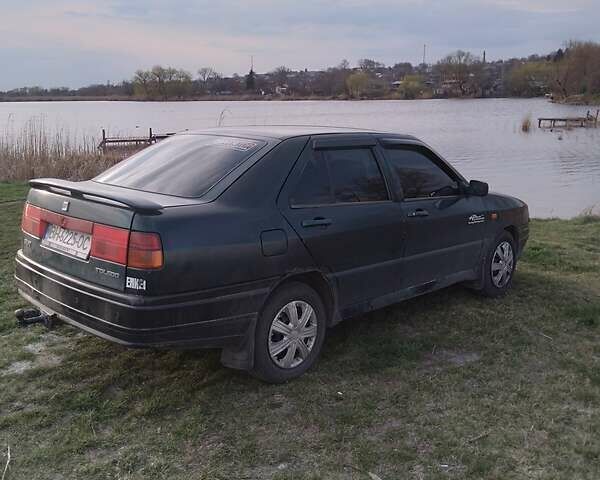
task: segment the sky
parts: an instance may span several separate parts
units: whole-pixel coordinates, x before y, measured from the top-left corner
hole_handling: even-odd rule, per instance
[[[0,90],[29,86],[65,86],[74,88],[95,83],[115,82],[131,78],[135,70],[159,64],[185,69],[195,74],[200,67],[211,66],[224,75],[245,74],[249,69],[252,55],[256,72],[267,72],[282,64],[293,69],[320,69],[339,64],[344,57],[354,66],[360,58],[371,58],[389,65],[403,61],[422,62],[423,44],[427,44],[427,62],[431,64],[456,49],[468,50],[480,56],[485,49],[489,60],[555,51],[570,39],[600,41],[600,0],[294,0],[194,0],[78,0],[0,0]]]

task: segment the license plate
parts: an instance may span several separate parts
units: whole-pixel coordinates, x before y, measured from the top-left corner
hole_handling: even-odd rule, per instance
[[[82,259],[87,259],[91,248],[91,234],[66,229],[58,225],[50,224],[47,228],[44,237],[42,241],[42,245],[53,250]]]

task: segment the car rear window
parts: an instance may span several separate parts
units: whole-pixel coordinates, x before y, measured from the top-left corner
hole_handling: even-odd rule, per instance
[[[201,197],[226,175],[238,166],[251,155],[264,146],[265,142],[257,140],[233,137],[201,135],[187,135],[183,134],[167,139],[128,158],[98,176],[94,180],[103,183],[150,192],[185,197]]]

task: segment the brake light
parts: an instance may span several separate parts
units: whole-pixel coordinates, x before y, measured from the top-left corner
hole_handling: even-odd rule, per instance
[[[97,258],[120,264],[125,265],[127,261],[127,255],[129,235],[129,230],[98,224],[94,224],[93,229],[92,242],[90,255]]]
[[[161,237],[156,233],[138,232],[131,232],[127,229],[109,226],[66,216],[26,203],[24,207],[21,226],[23,231],[40,239],[44,236],[46,228],[49,223],[62,226],[63,228],[85,233],[92,233],[90,256],[96,258],[139,269],[158,269],[163,267],[163,255]]]
[[[159,235],[155,233],[135,232],[131,232],[129,240],[129,247],[127,263],[128,267],[143,269],[157,269],[163,267],[163,255],[161,239]]]
[[[42,209],[36,206],[26,203],[24,207],[21,227],[23,231],[38,238],[42,238],[45,232],[46,224],[42,219]]]

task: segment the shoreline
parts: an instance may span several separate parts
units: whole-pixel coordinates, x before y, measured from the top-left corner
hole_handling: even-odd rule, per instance
[[[147,99],[132,97],[110,96],[93,96],[37,97],[0,97],[0,103],[52,102],[66,102],[97,101],[154,103],[169,102],[199,102],[230,101],[262,101],[266,102],[275,101],[285,101],[289,102],[298,101],[402,101],[427,100],[465,100],[506,99],[522,99],[545,98],[540,96],[536,97],[473,97],[469,96],[459,97],[427,97],[411,99],[400,98],[394,95],[389,95],[371,98],[367,97],[356,98],[328,96],[271,96],[249,95],[219,95],[190,98]]]
[[[367,101],[388,101],[459,100],[513,99],[517,100],[546,99],[544,96],[523,97],[519,96],[496,96],[480,97],[472,96],[452,97],[430,96],[411,99],[401,98],[395,93],[376,97],[362,97],[356,98],[345,96],[295,96],[255,95],[209,95],[197,97],[184,98],[150,99],[131,96],[58,96],[12,97],[0,96],[0,103],[56,102],[138,102],[143,103],[182,102],[219,102],[258,101],[262,102],[283,101],[287,102],[302,101],[348,101],[352,102]],[[565,98],[548,98],[549,103],[560,105],[579,106],[600,107],[600,95],[590,96],[575,95]]]

